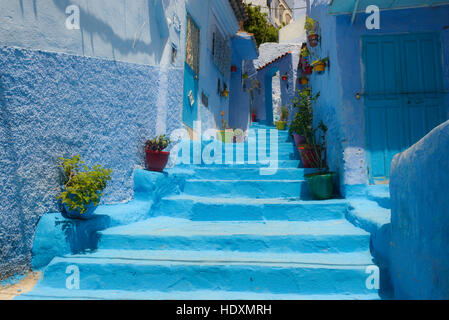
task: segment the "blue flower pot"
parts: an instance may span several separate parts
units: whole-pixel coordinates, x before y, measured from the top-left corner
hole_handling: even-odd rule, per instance
[[[72,210],[65,204],[63,204],[64,210],[62,213],[63,217],[70,219],[88,220],[94,217],[94,211],[95,211],[97,207],[92,201],[88,206],[88,207],[85,213],[80,213],[79,210]]]

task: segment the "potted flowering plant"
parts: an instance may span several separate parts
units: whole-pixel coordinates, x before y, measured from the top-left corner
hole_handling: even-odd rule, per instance
[[[317,23],[314,19],[310,17],[306,17],[305,25],[305,29],[307,33],[308,36],[307,36],[309,44],[311,47],[315,47],[318,45],[319,37],[317,33],[316,34],[316,29]]]
[[[329,58],[325,58],[323,59],[319,59],[315,61],[312,63],[313,71],[314,71],[319,74],[321,74],[325,71],[326,67],[328,64]]]
[[[90,170],[84,163],[78,154],[72,158],[67,159],[63,158],[58,159],[62,162],[59,166],[63,172],[63,190],[56,198],[62,202],[64,209],[63,216],[72,219],[81,219],[86,220],[92,218],[94,212],[100,201],[100,199],[103,195],[102,191],[106,188],[107,181],[111,180],[111,176],[112,170],[108,169],[104,169],[101,165],[96,165]]]
[[[234,139],[234,132],[229,126],[227,122],[224,117],[225,117],[225,111],[221,111],[221,113],[220,113],[222,118],[221,123],[222,121],[222,130],[218,130],[218,134],[217,136],[218,140],[219,140],[225,143],[232,143]]]
[[[157,137],[146,141],[144,149],[146,154],[146,160],[147,170],[153,171],[162,172],[167,163],[171,152],[162,151],[168,147],[170,143],[170,139],[165,136],[167,135],[161,135]]]
[[[313,165],[309,162],[307,157],[303,157],[303,152],[308,152],[306,147],[303,146],[307,144],[307,137],[310,133],[312,127],[313,115],[313,104],[319,97],[320,93],[313,94],[310,88],[307,87],[302,90],[298,90],[298,95],[293,101],[293,107],[298,110],[291,125],[291,131],[294,135],[295,141],[298,148],[300,152],[304,168],[309,168]]]
[[[326,136],[327,128],[322,121],[321,121],[317,127],[310,132],[308,143],[305,147],[308,152],[303,152],[302,157],[306,157],[308,162],[311,163],[313,168],[317,168],[317,173],[304,175],[312,195],[319,200],[323,200],[332,198],[334,192],[333,187],[333,182],[335,173],[329,171],[326,159]]]
[[[284,130],[286,129],[287,119],[289,114],[289,110],[287,107],[283,106],[282,106],[280,110],[281,110],[280,118],[279,121],[276,121],[275,124],[278,130]]]
[[[299,79],[299,83],[302,85],[307,85],[309,82],[309,80],[306,75],[301,75],[301,77]]]

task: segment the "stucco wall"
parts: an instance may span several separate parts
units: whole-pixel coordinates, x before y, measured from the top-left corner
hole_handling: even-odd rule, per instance
[[[322,108],[329,108],[329,116],[333,111],[340,120],[328,122],[329,130],[335,130],[333,126],[339,126],[342,161],[339,166],[341,175],[341,190],[344,195],[349,196],[362,190],[364,185],[368,183],[366,156],[364,105],[363,99],[357,100],[354,94],[363,92],[361,50],[361,35],[417,32],[437,32],[441,34],[442,51],[443,57],[445,89],[449,91],[449,29],[447,29],[449,12],[449,6],[401,10],[381,11],[381,30],[368,30],[365,25],[365,21],[368,15],[364,13],[358,13],[355,22],[351,26],[351,15],[334,16],[326,15],[330,0],[309,0],[310,7],[309,12],[312,17],[319,20],[322,31],[321,51],[320,55],[325,56],[329,55],[331,66],[327,79],[322,76],[313,76],[312,85],[314,90],[320,90],[333,100],[331,105],[326,106],[326,99],[321,99]],[[446,104],[449,116],[449,96],[446,94]],[[330,155],[338,153],[337,149],[330,152]]]
[[[342,146],[346,143],[341,137],[341,130],[344,125],[354,126],[353,122],[357,122],[357,119],[348,119],[348,123],[342,125],[340,103],[342,99],[342,90],[340,62],[337,57],[337,52],[340,48],[336,40],[337,27],[335,18],[327,14],[328,8],[327,1],[315,1],[312,10],[311,16],[320,23],[322,42],[315,48],[308,47],[311,53],[311,62],[317,59],[322,58],[329,57],[329,65],[324,74],[319,75],[314,73],[311,77],[310,83],[313,92],[316,93],[320,92],[320,97],[314,106],[314,125],[316,126],[321,120],[328,128],[328,132],[326,136],[328,163],[330,170],[338,174],[337,179],[340,185],[346,183],[344,172],[348,174],[353,174],[352,168],[348,168],[349,163],[344,163],[343,158]],[[357,175],[363,174],[363,165],[357,164],[360,169],[355,171]],[[346,152],[353,152],[348,150]]]
[[[0,24],[1,44],[5,46],[15,46],[25,48],[64,53],[151,65],[170,64],[171,42],[180,48],[175,66],[182,67],[184,62],[185,30],[175,31],[176,18],[183,25],[185,20],[185,0],[166,0],[162,1],[146,0],[38,0],[0,0]],[[68,30],[65,25],[67,17],[66,8],[71,5],[77,5],[80,10],[80,30]],[[164,28],[158,23],[165,20],[168,33],[164,34]]]
[[[35,225],[42,213],[58,210],[55,198],[59,186],[57,163],[57,156],[68,157],[79,153],[90,166],[99,163],[114,170],[113,179],[106,190],[103,201],[109,203],[127,200],[132,197],[132,171],[135,166],[143,164],[142,146],[145,139],[155,134],[158,105],[163,103],[166,112],[164,121],[168,132],[180,127],[183,70],[179,68],[160,69],[155,67],[70,55],[3,47],[0,52],[1,153],[0,158],[1,196],[0,231],[0,278],[5,274],[28,266]]]
[[[392,163],[390,185],[392,210],[391,215],[391,227],[392,237],[390,246],[391,250],[390,258],[392,282],[396,299],[449,299],[449,199],[448,195],[449,185],[449,159],[448,155],[449,145],[449,121],[436,128],[416,144],[404,152],[395,156]]]

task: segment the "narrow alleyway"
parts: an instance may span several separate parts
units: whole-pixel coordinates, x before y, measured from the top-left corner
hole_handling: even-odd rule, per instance
[[[19,296],[19,299],[219,299],[379,299],[377,291],[369,289],[366,284],[369,275],[366,271],[373,263],[369,248],[370,234],[354,226],[345,219],[347,201],[342,199],[323,201],[310,200],[304,178],[305,169],[297,168],[299,160],[295,160],[294,144],[288,141],[288,131],[280,131],[279,136],[279,169],[275,175],[265,176],[259,174],[258,165],[193,166],[193,175],[186,179],[182,194],[163,197],[151,214],[154,218],[131,224],[110,228],[102,232],[99,249],[92,253],[54,258],[44,272],[44,276],[32,292]],[[68,266],[79,267],[80,290],[66,290]]]

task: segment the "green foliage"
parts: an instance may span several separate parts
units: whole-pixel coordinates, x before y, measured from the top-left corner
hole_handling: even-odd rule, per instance
[[[96,165],[90,170],[81,159],[79,155],[77,155],[70,159],[60,158],[61,163],[59,166],[63,171],[63,178],[64,190],[56,198],[72,210],[78,210],[81,214],[85,213],[91,201],[94,205],[98,205],[100,199],[103,195],[102,191],[106,188],[107,181],[111,180],[112,169],[103,169],[101,165]]]
[[[313,18],[309,17],[306,17],[305,24],[305,26],[304,27],[308,34],[314,34],[316,31],[316,22]]]
[[[169,138],[164,134],[165,135],[161,135],[153,139],[149,140],[146,141],[145,146],[145,150],[160,151],[162,151],[168,147],[168,146],[171,142]]]
[[[254,6],[250,4],[245,4],[246,9],[248,17],[244,24],[244,29],[248,32],[253,34],[256,40],[257,46],[261,46],[259,45],[266,42],[278,42],[279,36],[278,29],[273,26],[268,20],[268,16],[266,13],[262,13],[260,6]]]
[[[283,106],[280,109],[281,112],[280,121],[286,121],[288,119],[289,113],[289,109],[287,107]]]
[[[316,128],[312,129],[312,133],[309,140],[307,141],[310,149],[311,149],[312,159],[309,159],[313,164],[314,167],[318,169],[318,173],[322,174],[329,171],[327,164],[326,153],[326,134],[328,129],[321,120]]]
[[[320,97],[320,93],[313,94],[311,88],[305,88],[302,90],[298,90],[298,94],[293,101],[293,105],[297,110],[291,125],[290,126],[290,131],[306,137],[307,141],[311,141],[313,133],[312,123],[313,119],[313,105],[315,101]]]

